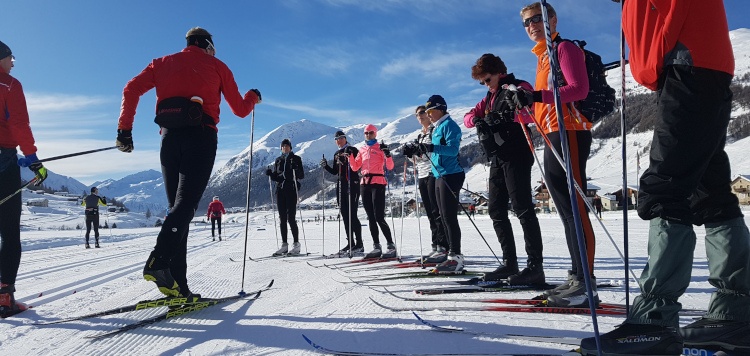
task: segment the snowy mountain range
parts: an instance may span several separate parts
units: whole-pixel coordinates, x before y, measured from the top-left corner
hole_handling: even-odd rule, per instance
[[[280,155],[280,143],[286,137],[292,141],[294,153],[301,156],[306,167],[306,177],[302,182],[302,199],[315,200],[318,192],[334,184],[333,176],[321,173],[318,163],[323,156],[330,158],[337,149],[333,138],[337,129],[346,132],[350,145],[363,146],[363,129],[369,123],[361,123],[345,127],[336,127],[305,119],[295,122],[285,124],[273,130],[242,150],[214,173],[204,194],[199,211],[206,206],[211,196],[219,195],[226,206],[244,206],[246,202],[247,181],[249,157],[252,147],[252,191],[250,205],[264,204],[270,201],[269,186],[263,171]],[[102,195],[113,197],[123,201],[131,210],[159,212],[167,208],[160,172],[150,170],[133,174],[118,180],[107,180],[92,184],[98,186]],[[595,140],[588,166],[592,184],[599,186],[605,191],[618,189],[621,185],[622,175],[621,170],[622,158],[620,138],[604,140]],[[373,123],[378,129],[378,140],[397,146],[416,139],[420,125],[412,114],[401,118],[387,118],[381,123]],[[628,147],[627,161],[629,181],[636,183],[638,174],[647,166],[647,150],[652,133],[628,134]],[[738,29],[730,32],[736,63],[735,78],[746,77],[750,72],[750,29]],[[733,175],[750,173],[750,160],[745,158],[750,146],[750,138],[727,144],[727,151],[732,161]],[[486,190],[487,167],[481,163],[471,167],[465,167],[467,174],[466,184],[478,191]],[[476,130],[463,127],[463,115],[472,108],[468,106],[453,107],[448,103],[451,116],[463,130],[462,147],[476,142]],[[55,188],[67,187],[70,192],[87,192],[89,188],[74,179],[51,173],[44,185]],[[648,90],[637,84],[626,66],[626,83],[629,93],[644,93]],[[619,68],[608,72],[608,83],[620,93],[621,81],[621,72]],[[732,115],[737,116],[747,112],[748,108],[736,108]],[[27,170],[22,170],[24,179],[30,179],[33,175]],[[535,166],[532,176],[538,178],[541,174]],[[643,157],[643,163],[638,168],[639,155]],[[329,192],[327,199],[336,196]]]

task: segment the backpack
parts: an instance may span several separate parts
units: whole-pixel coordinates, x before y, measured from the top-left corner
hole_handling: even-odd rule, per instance
[[[584,48],[587,43],[582,40],[572,40],[562,39],[558,36],[554,42],[568,41],[577,45],[584,53],[588,79],[589,83],[589,92],[585,99],[573,103],[574,107],[586,117],[592,124],[598,122],[600,119],[614,111],[615,103],[615,90],[606,82],[606,70],[611,68],[604,65],[602,61],[601,56]],[[562,85],[565,85],[565,80],[559,65],[557,69],[558,78],[561,78]]]

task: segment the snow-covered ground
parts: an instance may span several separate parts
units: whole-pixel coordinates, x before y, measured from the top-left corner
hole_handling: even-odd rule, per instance
[[[274,287],[252,303],[232,302],[97,341],[85,338],[163,311],[156,309],[46,326],[32,324],[106,309],[160,296],[153,283],[142,280],[141,270],[159,229],[123,219],[119,223],[132,227],[102,230],[102,248],[85,250],[80,230],[61,230],[53,227],[81,221],[80,207],[55,200],[46,214],[33,207],[24,211],[22,236],[24,251],[18,278],[16,298],[35,307],[0,323],[0,355],[136,355],[315,354],[301,334],[325,346],[339,349],[402,353],[563,353],[571,346],[429,331],[408,312],[390,312],[370,302],[369,297],[390,305],[409,307],[473,305],[470,300],[498,297],[526,298],[537,294],[533,292],[454,294],[445,296],[465,298],[466,302],[406,302],[383,293],[383,285],[403,296],[419,297],[411,291],[426,280],[398,280],[369,287],[351,283],[347,276],[393,272],[385,270],[345,272],[317,266],[344,259],[294,258],[241,262],[245,247],[245,214],[231,214],[225,218],[223,242],[212,242],[209,226],[194,224],[188,243],[189,282],[194,291],[210,297],[232,296],[244,289],[247,293],[275,279]],[[585,337],[593,335],[592,319],[586,315],[533,314],[496,312],[421,312],[421,316],[440,325],[460,327],[479,332]],[[559,218],[554,214],[541,214],[540,219],[545,245],[545,268],[549,283],[562,281],[570,264]],[[706,308],[712,289],[705,279],[708,273],[703,242],[703,228],[697,228],[698,238],[692,283],[681,301],[686,308]],[[277,248],[272,214],[251,212],[247,244],[248,257],[267,256]],[[599,281],[624,281],[623,264],[611,241],[597,223],[596,272]],[[314,256],[335,251],[340,247],[337,222],[318,223],[304,223],[303,246]],[[405,256],[420,255],[420,226],[424,252],[430,247],[426,219],[407,218],[395,221],[395,238]],[[629,215],[630,263],[638,276],[646,260],[647,224],[633,213]],[[466,261],[492,261],[492,254],[466,217],[460,217]],[[623,212],[604,212],[604,224],[622,251]],[[476,215],[477,226],[497,254],[501,253],[487,215]],[[624,303],[624,287],[599,290],[603,302]],[[621,323],[623,317],[599,316],[598,321],[602,333]],[[520,225],[513,219],[519,253],[523,254]],[[302,218],[313,218],[318,212],[302,211]],[[367,247],[372,244],[366,226],[363,231]],[[478,271],[493,267],[470,267]],[[631,281],[630,286],[637,291],[637,284]]]

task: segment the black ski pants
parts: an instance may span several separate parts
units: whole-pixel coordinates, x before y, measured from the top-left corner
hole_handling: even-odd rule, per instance
[[[86,214],[85,219],[86,227],[86,231],[85,238],[88,245],[90,238],[90,233],[93,227],[95,239],[98,243],[99,237],[99,230],[98,232],[99,224],[99,217],[98,213],[94,214]]]
[[[384,236],[388,244],[393,243],[391,232],[385,218],[385,196],[386,186],[381,184],[361,184],[361,193],[363,205],[368,219],[368,224],[373,241],[374,244],[380,244],[378,226],[382,231]]]
[[[461,255],[461,230],[458,221],[458,214],[459,206],[458,195],[465,179],[465,174],[462,170],[462,172],[446,175],[436,179],[435,187],[436,201],[439,209],[439,213],[445,227],[447,237],[449,244],[449,251],[457,255]]]
[[[288,236],[287,224],[288,225],[293,238],[293,242],[299,242],[298,231],[298,226],[296,220],[297,198],[297,193],[295,185],[293,184],[288,188],[277,189],[276,192],[277,206],[280,219],[280,230],[283,244],[288,242],[287,236]]]
[[[209,180],[213,166],[217,147],[217,132],[211,128],[195,127],[177,129],[168,129],[162,128],[162,137],[160,157],[164,182],[170,209],[158,236],[152,255],[163,261],[168,262],[171,273],[183,293],[189,291],[186,278],[187,268],[187,240],[190,223],[194,216],[199,202]]]
[[[656,217],[688,225],[720,222],[742,216],[737,197],[731,191],[731,169],[728,157],[724,150],[733,94],[730,88],[731,76],[724,72],[678,65],[665,67],[657,102],[657,117],[650,153],[648,169],[641,175],[638,199],[638,214],[643,219],[649,220]]]
[[[4,284],[14,284],[16,280],[21,258],[20,226],[20,222],[22,207],[22,200],[21,193],[19,193],[0,205],[0,281]],[[8,148],[0,147],[0,199],[3,199],[12,194],[21,187],[21,183],[20,168],[17,164],[17,152],[15,148]]]
[[[523,147],[508,161],[492,156],[488,183],[489,187],[488,211],[495,231],[503,253],[503,258],[508,265],[518,265],[516,247],[511,223],[508,214],[508,201],[521,224],[527,256],[527,264],[541,267],[543,260],[543,250],[541,233],[539,223],[535,212],[531,192],[531,169],[534,159],[531,151]]]
[[[344,223],[345,230],[347,238],[347,245],[351,246],[352,242],[351,239],[354,238],[354,245],[363,245],[362,236],[362,228],[361,223],[357,215],[358,207],[360,196],[360,188],[359,184],[354,184],[350,186],[345,182],[340,182],[339,190],[337,197],[339,205],[339,210]],[[350,228],[354,237],[350,236]],[[347,198],[347,192],[348,191],[349,195]],[[351,218],[351,226],[350,223],[350,216]]]
[[[220,237],[221,235],[221,229],[222,219],[219,215],[219,217],[212,217],[210,218],[212,226],[212,231],[211,229],[212,235],[213,238],[215,235],[215,229],[218,224],[218,233]]]
[[[588,264],[590,272],[593,277],[595,246],[595,239],[591,223],[584,200],[575,188],[573,188],[578,208],[575,214],[573,210],[567,182],[566,170],[559,162],[553,153],[552,148],[546,145],[544,153],[545,182],[563,224],[568,248],[571,259],[571,273],[576,275],[579,280],[584,280],[582,260],[580,255],[576,227],[576,215],[580,217],[585,242]],[[590,131],[575,131],[567,130],[566,134],[570,155],[570,162],[574,179],[584,192],[587,186],[586,175],[586,164],[590,151],[592,136]],[[554,148],[558,153],[559,157],[565,157],[562,153],[560,133],[556,131],[546,135]]]
[[[440,246],[444,247],[446,251],[449,249],[448,241],[446,236],[445,227],[441,218],[436,196],[435,185],[436,179],[431,173],[429,176],[418,179],[418,186],[419,190],[429,223],[431,234],[431,243],[433,247]]]

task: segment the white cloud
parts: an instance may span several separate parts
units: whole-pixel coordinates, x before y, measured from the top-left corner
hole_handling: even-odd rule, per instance
[[[354,51],[348,48],[349,46],[345,44],[332,43],[324,45],[316,45],[308,47],[304,46],[297,46],[297,47],[286,45],[277,49],[280,58],[287,59],[287,65],[320,74],[329,76],[338,75],[348,71],[355,60],[353,55]]]
[[[112,103],[111,99],[99,96],[94,96],[76,95],[57,93],[49,94],[32,92],[26,94],[28,111],[32,116],[58,112],[64,112],[79,111],[103,104]]]

